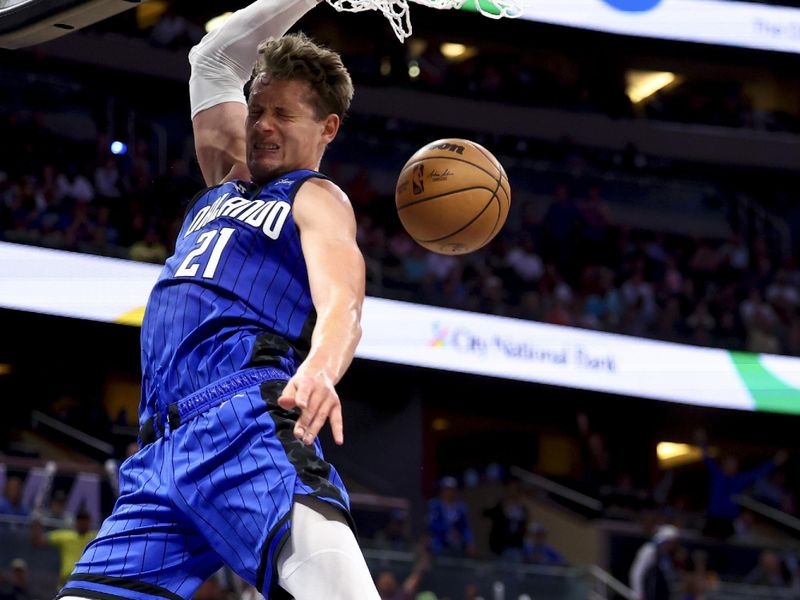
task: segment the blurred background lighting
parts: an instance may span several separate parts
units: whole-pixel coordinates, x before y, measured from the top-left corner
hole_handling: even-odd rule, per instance
[[[469,46],[459,43],[446,42],[441,44],[439,49],[441,54],[450,61],[455,62],[466,60],[478,54],[477,48],[473,46]]]
[[[205,31],[210,32],[218,28],[233,15],[233,12],[225,12],[207,21],[205,25]]]
[[[667,87],[677,82],[678,78],[674,73],[668,72],[661,72],[633,70],[627,72],[626,77],[626,92],[631,101],[636,104],[641,102]]]

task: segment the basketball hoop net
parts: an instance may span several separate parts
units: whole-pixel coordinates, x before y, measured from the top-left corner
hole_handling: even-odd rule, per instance
[[[393,30],[398,39],[402,42],[411,35],[412,31],[409,9],[409,2],[411,2],[438,9],[459,9],[467,0],[326,0],[334,9],[340,12],[360,12],[368,10],[378,10],[388,19]],[[506,17],[511,18],[517,17],[522,13],[518,0],[474,0],[475,7],[479,13],[486,17],[497,19]],[[490,8],[484,7],[485,2]]]

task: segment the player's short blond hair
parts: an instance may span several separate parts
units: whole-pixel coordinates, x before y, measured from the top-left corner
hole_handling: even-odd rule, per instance
[[[350,105],[354,91],[351,78],[338,53],[317,44],[301,32],[287,35],[277,39],[270,39],[259,45],[257,62],[254,68],[254,78],[262,77],[279,80],[299,80],[309,82],[313,93],[310,102],[318,119],[323,119],[331,113],[343,118]]]

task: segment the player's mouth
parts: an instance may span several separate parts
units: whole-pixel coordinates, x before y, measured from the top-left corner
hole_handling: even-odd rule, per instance
[[[253,143],[253,151],[258,154],[272,154],[276,152],[280,149],[279,145],[271,143]]]

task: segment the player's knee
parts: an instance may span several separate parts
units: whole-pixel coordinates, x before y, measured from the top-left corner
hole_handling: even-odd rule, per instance
[[[311,507],[297,504],[294,511],[291,539],[278,559],[278,572],[280,584],[293,595],[296,600],[317,600],[324,597],[328,600],[379,600],[367,566],[353,533],[339,511],[328,505]]]
[[[293,565],[291,569],[279,569],[279,580],[282,586],[291,593],[296,600],[317,600],[323,597],[327,600],[379,600],[368,569],[362,557],[358,554],[354,554],[352,550],[335,547],[325,547],[321,545],[314,553],[301,562]]]

